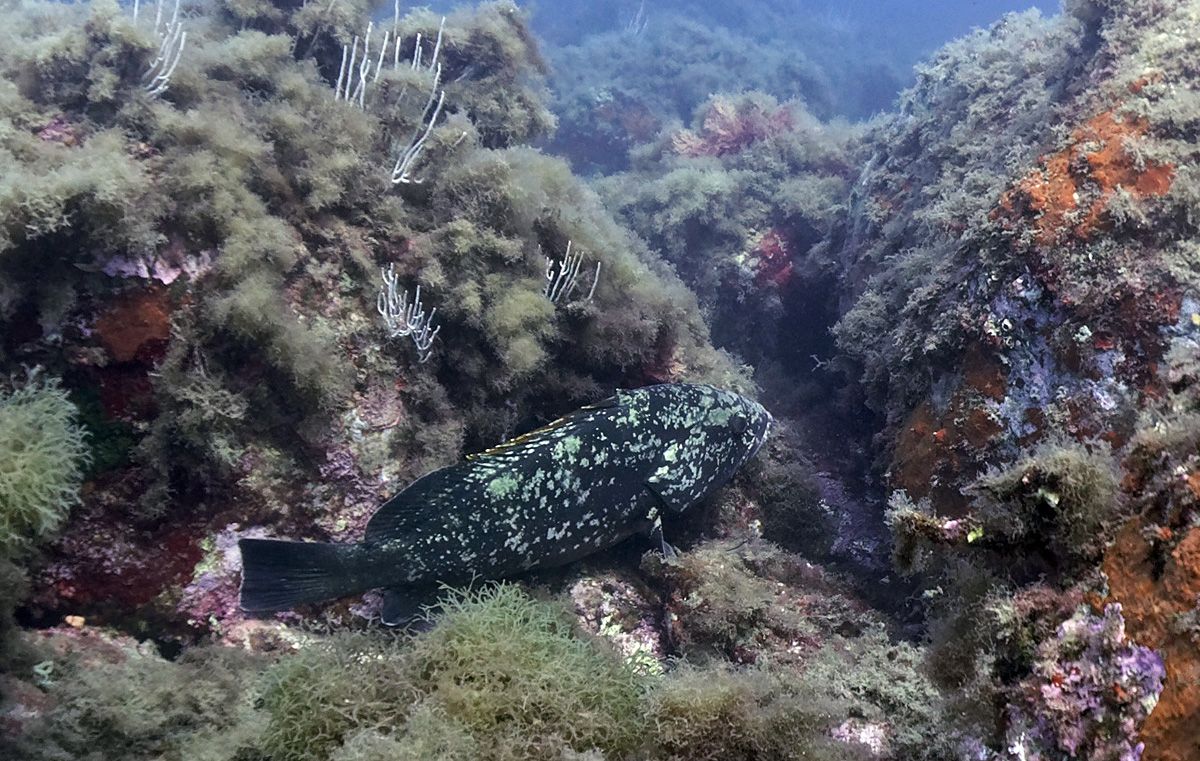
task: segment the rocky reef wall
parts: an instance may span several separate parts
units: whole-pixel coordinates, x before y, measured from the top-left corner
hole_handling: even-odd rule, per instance
[[[13,1],[0,38],[0,430],[0,718],[15,757],[279,759],[490,758],[1000,759],[1079,758],[1182,761],[1200,756],[1200,124],[1200,5],[1193,1],[1071,0],[1061,16],[1014,15],[948,45],[923,64],[895,110],[859,125],[828,121],[825,81],[800,61],[798,98],[729,91],[699,100],[687,126],[614,95],[601,120],[549,95],[545,60],[520,8],[496,1],[442,19],[426,11],[372,17],[367,3],[210,2],[143,8]],[[761,395],[782,428],[751,466],[674,537],[683,554],[667,560],[638,544],[515,584],[450,591],[422,634],[382,635],[377,594],[273,616],[248,616],[237,607],[241,536],[356,541],[375,506],[414,478],[625,386],[699,380]],[[583,154],[619,137],[621,158],[589,184],[544,150],[558,117]],[[411,308],[400,330],[378,311],[400,295]]]
[[[829,241],[843,269],[843,313],[834,329],[841,349],[857,362],[868,402],[883,418],[878,457],[893,493],[891,513],[899,563],[929,575],[934,661],[942,660],[943,683],[970,693],[982,677],[1000,690],[1014,717],[1023,694],[1036,694],[1037,729],[1011,720],[1006,742],[1031,758],[1066,753],[1088,758],[1137,756],[1178,761],[1200,753],[1194,636],[1197,521],[1194,367],[1200,340],[1200,269],[1196,258],[1198,105],[1194,97],[1197,41],[1187,32],[1200,10],[1194,3],[1076,2],[1055,20],[1016,15],[947,47],[918,71],[918,84],[865,140],[873,147],[850,198],[850,212]],[[1069,684],[1079,669],[1046,669],[1046,648],[1066,611],[1077,605],[1081,616],[1123,620],[1124,638],[1158,652],[1166,669],[1158,695],[1154,658],[1128,662],[1146,681],[1135,691],[1115,682],[1116,702]],[[1103,723],[1117,716],[1141,716],[1153,705],[1138,741]]]

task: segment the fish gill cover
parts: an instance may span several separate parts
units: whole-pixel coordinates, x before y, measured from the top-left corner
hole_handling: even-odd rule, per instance
[[[908,80],[906,52],[855,12],[796,14],[791,5],[763,0],[738,20],[674,3],[594,3],[591,36],[563,32],[565,12],[493,2],[441,13],[359,0],[58,3],[4,0],[0,44],[0,592],[0,747],[5,757],[41,759],[1104,759],[1178,761],[1200,757],[1200,138],[1200,4],[1193,0],[1068,0],[1059,15],[1008,14],[928,55],[891,109],[862,84]],[[604,554],[509,581],[445,590],[418,632],[382,631],[378,591],[264,616],[239,608],[240,540],[360,541],[377,506],[418,478],[624,389],[671,383],[706,383],[760,399],[776,418],[776,431],[731,483],[665,526],[676,554],[640,535]]]

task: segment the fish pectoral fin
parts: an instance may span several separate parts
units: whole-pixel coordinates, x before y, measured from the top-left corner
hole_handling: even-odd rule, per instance
[[[672,545],[666,541],[664,534],[662,518],[657,506],[650,511],[649,518],[651,523],[649,531],[652,543],[657,544],[660,548],[664,558],[669,561],[677,559],[679,555],[679,551]]]
[[[390,627],[414,628],[420,631],[428,627],[424,612],[437,604],[438,596],[436,588],[413,587],[393,587],[384,590],[384,600],[380,618],[384,624]]]

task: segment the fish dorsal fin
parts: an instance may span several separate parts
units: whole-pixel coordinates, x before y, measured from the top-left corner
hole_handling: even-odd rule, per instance
[[[616,394],[601,401],[581,408],[557,419],[545,425],[514,438],[500,443],[485,450],[467,456],[467,461],[472,462],[482,458],[512,454],[521,447],[550,433],[578,423],[587,418],[595,411],[614,408],[621,404],[621,391]]]
[[[464,464],[460,463],[433,471],[419,478],[402,491],[389,499],[373,514],[366,527],[364,542],[380,542],[408,535],[427,521],[430,511],[447,504],[447,500],[452,498],[454,489],[461,483],[461,470]]]
[[[426,474],[384,503],[371,518],[366,527],[364,542],[381,542],[413,534],[415,530],[430,523],[432,517],[447,509],[453,509],[464,483],[464,476],[469,472],[477,481],[482,470],[488,470],[487,460],[495,458],[494,467],[504,467],[504,458],[519,456],[525,444],[584,420],[596,411],[618,407],[623,401],[621,391],[608,399],[583,407],[540,428],[476,454],[469,455],[465,461]]]

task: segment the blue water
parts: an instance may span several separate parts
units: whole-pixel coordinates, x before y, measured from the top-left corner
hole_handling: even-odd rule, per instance
[[[1059,0],[775,0],[754,0],[750,2],[708,2],[701,0],[545,0],[520,4],[531,13],[532,26],[542,40],[548,57],[554,60],[556,48],[582,44],[594,36],[625,29],[638,17],[645,19],[648,34],[667,17],[678,15],[716,29],[722,29],[760,43],[766,43],[807,57],[829,69],[879,60],[889,72],[884,81],[843,84],[845,98],[834,112],[855,119],[889,109],[893,95],[911,82],[912,67],[946,43],[976,28],[986,27],[1007,13],[1035,10],[1048,17],[1061,11]],[[428,4],[432,9],[444,12],[465,5],[461,0],[445,0]],[[650,60],[647,67],[664,64]]]

